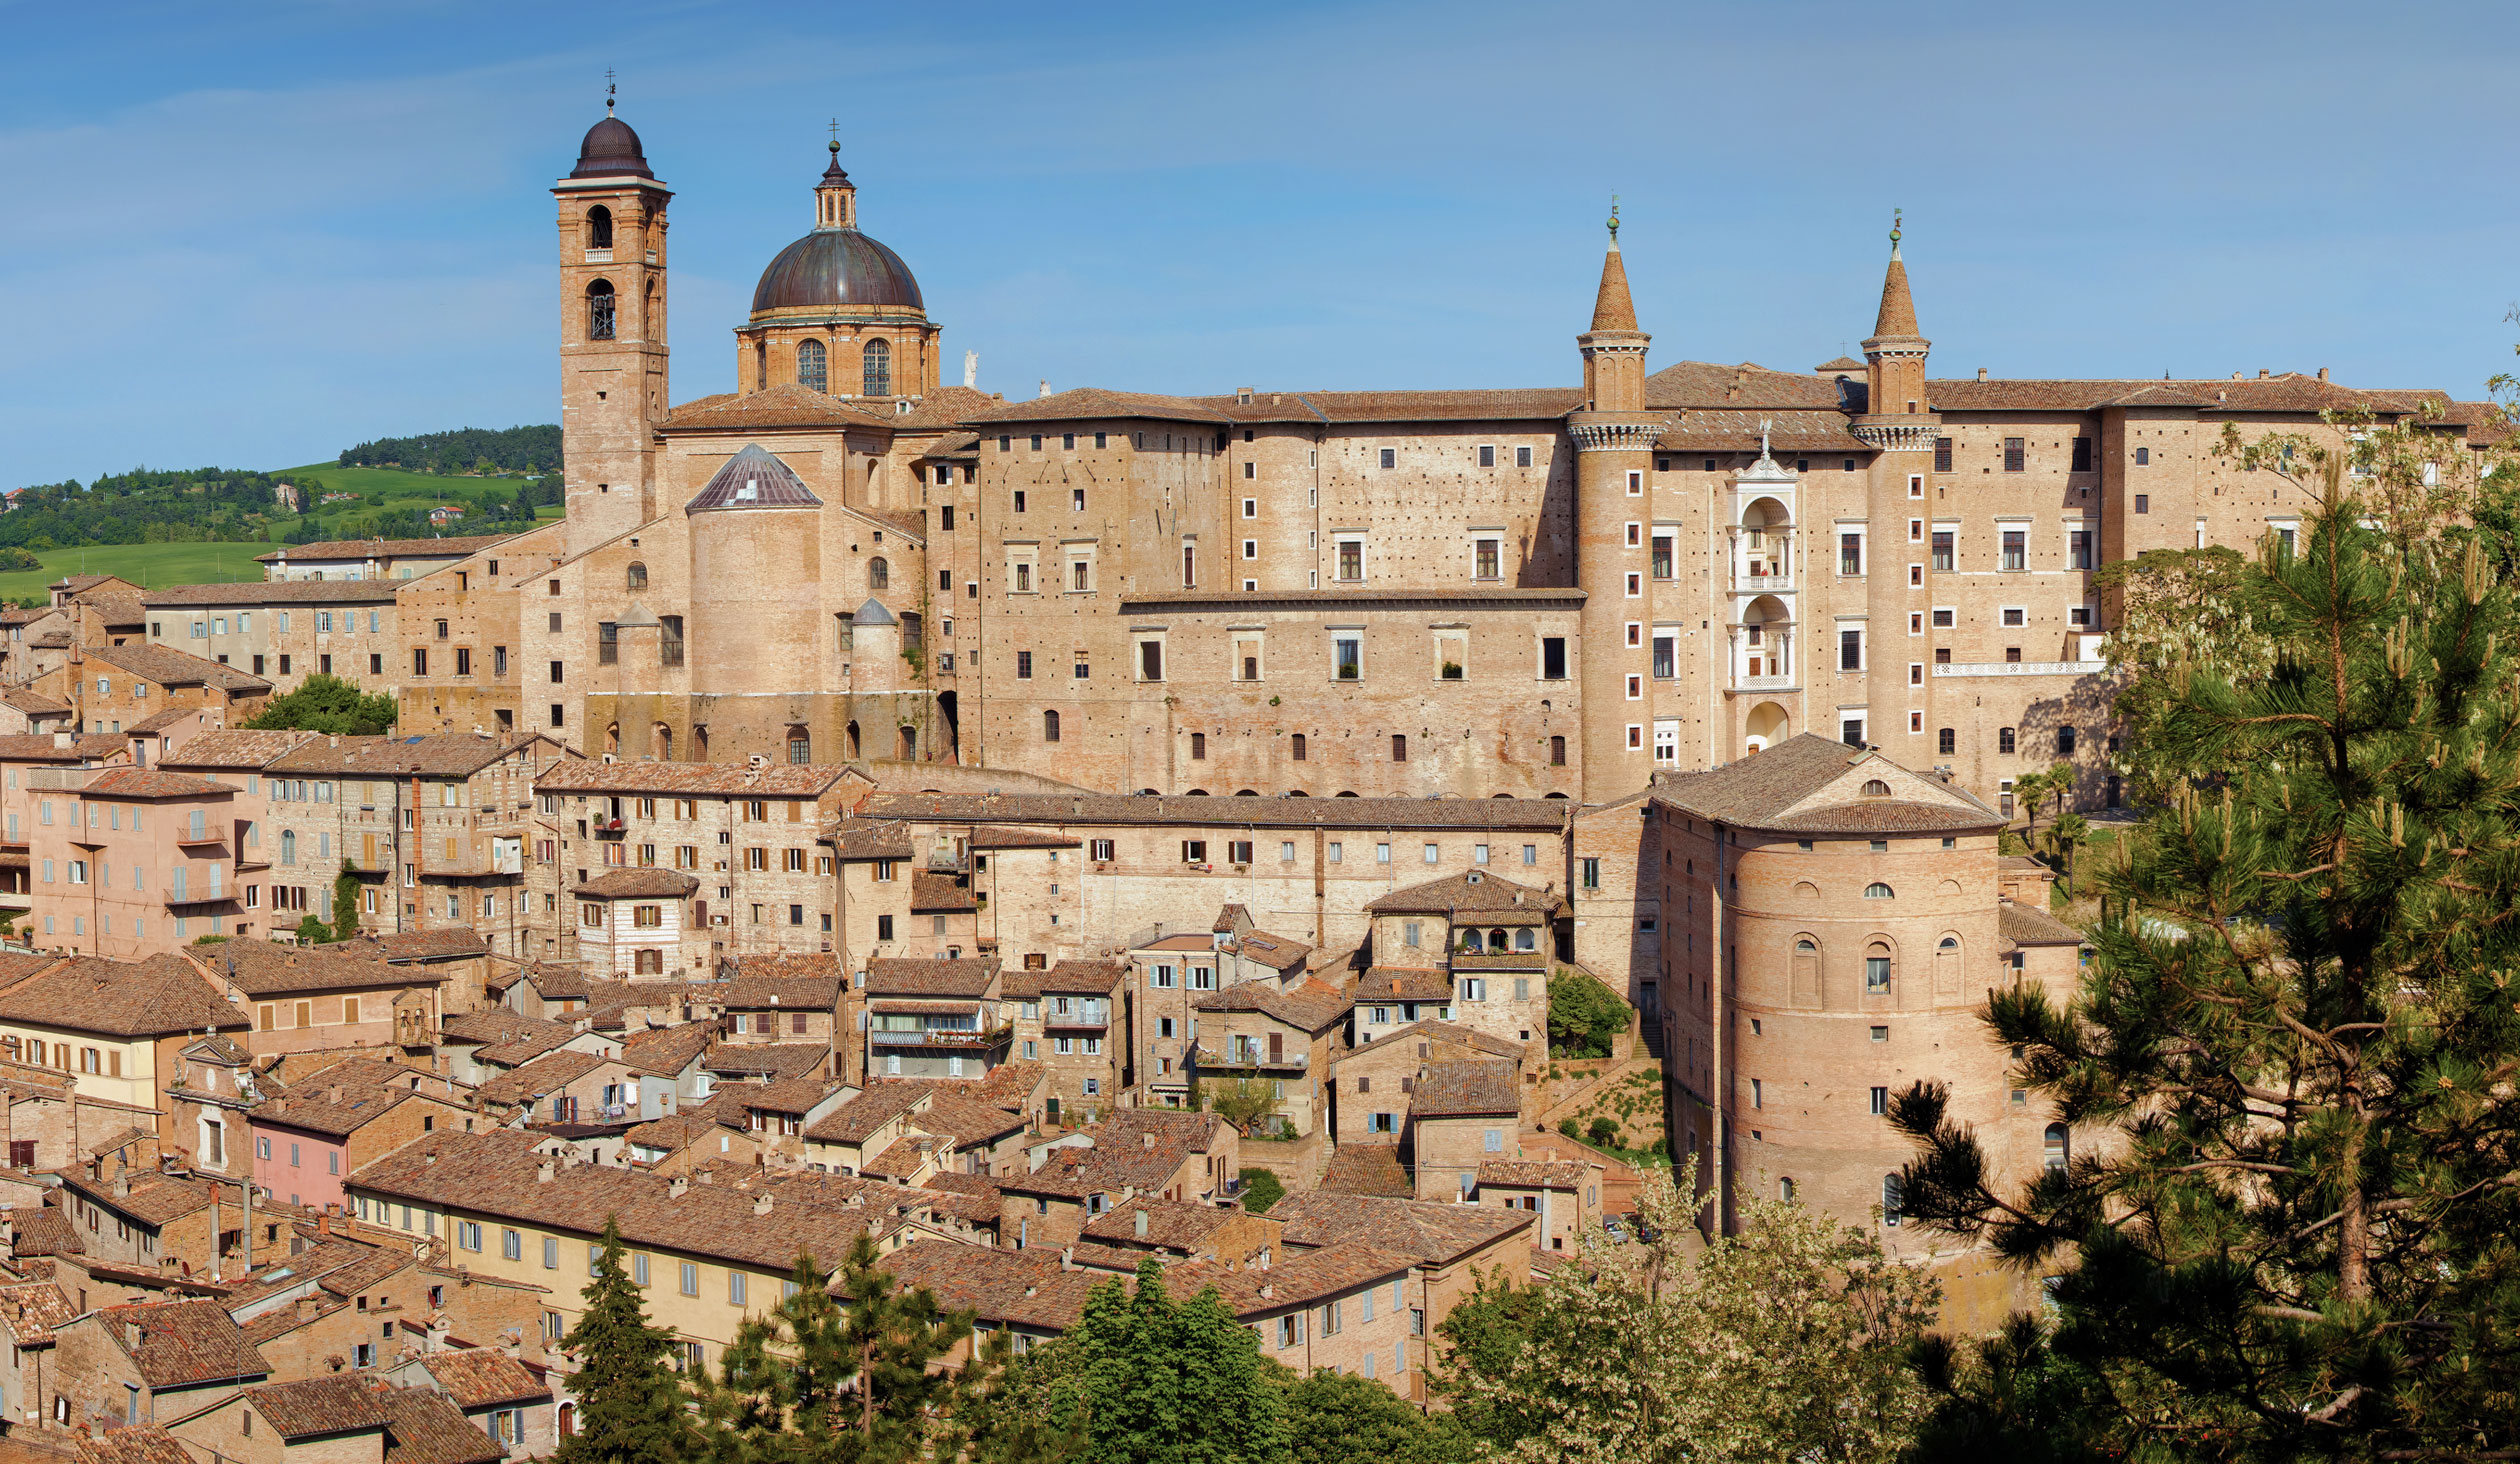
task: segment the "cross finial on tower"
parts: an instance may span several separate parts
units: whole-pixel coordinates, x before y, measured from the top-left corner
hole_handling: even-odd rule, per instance
[[[841,150],[841,145],[837,133],[837,124],[836,117],[830,120],[829,128],[830,132],[829,151],[836,156]]]
[[[607,90],[606,103],[608,117],[614,113],[616,91],[615,72],[609,67],[606,72],[607,82]]]

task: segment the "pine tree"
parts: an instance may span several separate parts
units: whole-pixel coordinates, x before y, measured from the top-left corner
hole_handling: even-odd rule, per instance
[[[576,1429],[555,1454],[556,1464],[689,1464],[703,1448],[682,1384],[667,1361],[676,1344],[672,1332],[649,1323],[636,1287],[624,1272],[622,1242],[614,1220],[606,1219],[594,1278],[583,1291],[586,1309],[560,1345],[579,1365],[568,1386],[577,1400]]]
[[[1097,1464],[1291,1464],[1286,1371],[1261,1357],[1257,1336],[1234,1318],[1212,1289],[1178,1303],[1167,1294],[1160,1265],[1151,1257],[1142,1260],[1132,1283],[1115,1277],[1090,1293],[1078,1324],[1054,1342],[1035,1349],[1014,1368],[1006,1396],[993,1400],[978,1458],[1009,1463],[1074,1458]]]
[[[1987,1240],[1998,1253],[2048,1272],[2058,1315],[2043,1376],[2074,1381],[2081,1396],[2046,1413],[2076,1419],[2105,1452],[2171,1460],[2520,1458],[2520,978],[2520,615],[2487,547],[2470,531],[2391,532],[2410,500],[2348,496],[2345,459],[2332,456],[2323,499],[2290,548],[2271,538],[2231,592],[2274,653],[2263,676],[2179,664],[2151,716],[2145,758],[2185,776],[2097,876],[2106,911],[2080,993],[2060,1008],[2034,987],[1998,991],[1987,1011],[1995,1039],[2020,1051],[2020,1081],[2052,1101],[2082,1150],[2017,1193],[1998,1193],[1976,1137],[1948,1121],[1938,1084],[1901,1094],[1893,1119],[1923,1147],[1902,1178],[1906,1216]]]

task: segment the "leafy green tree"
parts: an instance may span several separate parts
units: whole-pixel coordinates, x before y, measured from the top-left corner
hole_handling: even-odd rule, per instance
[[[811,1256],[800,1255],[792,1279],[795,1290],[770,1312],[742,1323],[725,1357],[707,1412],[720,1431],[720,1455],[746,1464],[890,1464],[954,1451],[959,1403],[987,1370],[930,1368],[970,1334],[970,1315],[942,1313],[925,1289],[901,1293],[882,1270],[871,1239],[861,1233],[844,1265],[839,1296],[833,1296]]]
[[[1008,1447],[998,1436],[1021,1433],[1039,1453],[1014,1457],[1069,1457],[1106,1464],[1292,1464],[1284,1370],[1261,1358],[1257,1337],[1234,1319],[1212,1289],[1178,1303],[1165,1290],[1161,1265],[1151,1256],[1142,1261],[1132,1283],[1115,1277],[1090,1293],[1078,1324],[1054,1342],[1034,1350],[1014,1379],[1011,1396],[995,1401],[981,1454]]]
[[[2158,804],[2195,780],[2229,773],[2229,768],[2180,766],[2163,761],[2163,744],[2151,734],[2178,683],[2198,671],[2232,680],[2266,673],[2272,666],[2273,647],[2235,591],[2247,569],[2247,558],[2229,547],[2145,551],[2134,559],[2113,561],[2094,575],[2094,587],[2117,604],[2100,652],[2120,678],[2113,709],[2122,736],[2118,762],[2139,807]]]
[[[1619,1135],[1618,1124],[1606,1115],[1596,1115],[1586,1129],[1586,1140],[1598,1148],[1616,1148]]]
[[[1285,1190],[1282,1182],[1272,1169],[1261,1167],[1249,1167],[1239,1171],[1243,1186],[1241,1198],[1247,1213],[1264,1214],[1285,1196]]]
[[[1510,1458],[1601,1464],[1680,1464],[1685,1461],[1780,1464],[1819,1460],[1888,1464],[1902,1452],[1925,1411],[1926,1397],[1906,1361],[1939,1301],[1939,1288],[1921,1270],[1887,1259],[1868,1235],[1795,1204],[1745,1196],[1736,1200],[1741,1228],[1701,1244],[1690,1219],[1697,1208],[1662,1170],[1647,1171],[1638,1211],[1656,1238],[1636,1246],[1613,1246],[1588,1232],[1580,1259],[1535,1284],[1505,1327],[1491,1295],[1484,1320],[1453,1330],[1440,1385],[1487,1448]],[[1465,1366],[1465,1337],[1488,1355]]]
[[[1295,1464],[1355,1464],[1359,1461],[1389,1461],[1393,1464],[1451,1464],[1471,1458],[1474,1443],[1450,1414],[1421,1412],[1381,1382],[1322,1368],[1285,1388],[1290,1437]]]
[[[700,1454],[703,1441],[687,1404],[685,1388],[668,1362],[675,1345],[673,1333],[648,1322],[638,1291],[622,1267],[623,1247],[615,1220],[606,1218],[595,1275],[583,1292],[587,1307],[560,1345],[579,1365],[569,1384],[578,1401],[575,1432],[555,1453],[556,1464],[686,1464]]]
[[[329,942],[332,938],[332,931],[322,920],[310,913],[302,918],[294,932],[298,940],[304,944],[316,944]]]
[[[1567,1057],[1599,1057],[1611,1054],[1613,1041],[1627,1030],[1631,1015],[1628,1004],[1599,979],[1579,970],[1562,968],[1549,980],[1549,1029],[1552,1054]]]
[[[1450,1404],[1450,1411],[1472,1438],[1503,1448],[1540,1432],[1541,1417],[1531,1401],[1517,1394],[1466,1387],[1464,1379],[1501,1376],[1521,1354],[1542,1319],[1547,1297],[1534,1285],[1517,1286],[1503,1266],[1491,1272],[1472,1271],[1472,1289],[1435,1328],[1441,1351],[1431,1387]]]
[[[1905,1213],[2048,1272],[2059,1319],[2048,1349],[2084,1387],[2097,1448],[2124,1457],[2241,1460],[2520,1458],[2520,922],[2520,612],[2483,536],[2453,523],[2414,538],[2389,531],[2390,503],[2347,492],[2349,458],[2338,453],[2292,551],[2270,542],[2233,591],[2275,648],[2268,674],[2236,680],[2198,669],[2169,691],[2152,729],[2166,764],[2236,770],[2182,790],[2123,839],[2098,882],[2113,916],[2091,930],[2095,958],[2072,1001],[2057,1006],[2035,985],[1996,994],[1987,1012],[1994,1039],[2021,1052],[2019,1082],[2043,1094],[2082,1141],[2066,1162],[2019,1188],[2001,1186],[1974,1135],[1950,1120],[1940,1086],[1918,1085],[1893,1102],[1893,1121],[1921,1146],[1902,1178]]]
[[[271,699],[257,715],[239,725],[256,730],[305,730],[341,735],[379,735],[391,729],[397,718],[397,704],[391,696],[363,694],[355,683],[323,672],[309,676],[296,690]]]
[[[1219,1084],[1208,1093],[1209,1109],[1247,1134],[1263,1126],[1281,1107],[1273,1084],[1265,1080],[1246,1077],[1238,1077]]]

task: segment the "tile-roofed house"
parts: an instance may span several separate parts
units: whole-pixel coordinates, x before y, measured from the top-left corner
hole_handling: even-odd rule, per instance
[[[629,1034],[622,1043],[622,1061],[633,1070],[644,1075],[671,1078],[678,1077],[692,1068],[715,1040],[715,1029],[706,1022],[688,1022]]]
[[[857,809],[858,819],[1002,825],[1141,824],[1303,829],[1320,828],[1426,828],[1559,830],[1571,815],[1566,801],[1533,799],[1245,798],[1080,794],[958,794],[875,791],[870,793]]]
[[[997,975],[998,962],[992,958],[881,958],[868,961],[864,991],[869,997],[913,996],[985,997],[991,990]]]
[[[308,743],[273,761],[266,770],[276,774],[330,775],[357,778],[467,778],[516,753],[540,744],[555,757],[566,749],[540,733],[505,739],[459,734],[445,734],[368,738],[347,736]]]
[[[1497,1058],[1520,1060],[1527,1050],[1520,1045],[1462,1025],[1431,1020],[1408,1024],[1356,1045],[1345,1057],[1351,1058],[1407,1044],[1416,1044],[1417,1056],[1423,1060],[1448,1059],[1477,1053]]]
[[[704,1070],[723,1077],[753,1077],[770,1078],[807,1076],[826,1070],[833,1056],[829,1045],[817,1043],[720,1043],[711,1046],[700,1060]]]
[[[893,419],[794,382],[782,382],[749,393],[708,395],[676,406],[658,429],[669,434],[696,431],[716,433],[760,429],[890,427]],[[777,469],[775,474],[760,466],[749,476],[755,490],[753,498],[736,498],[744,485],[740,480],[720,489],[726,504],[710,503],[703,507],[746,505],[767,500],[769,506],[811,506],[821,502],[775,457],[754,445],[746,449]]]
[[[259,770],[321,734],[296,730],[260,730],[229,728],[199,733],[159,760],[161,766],[183,770]]]
[[[1347,998],[1351,1007],[1373,1003],[1400,1004],[1448,1003],[1453,997],[1453,981],[1448,969],[1374,966],[1369,968],[1347,990]]]
[[[89,1314],[101,1324],[100,1331],[134,1360],[140,1379],[153,1389],[178,1390],[259,1379],[268,1375],[270,1367],[219,1301],[205,1298],[135,1303],[105,1307]],[[82,1323],[73,1322],[56,1329],[57,1337]]]
[[[470,926],[442,926],[427,929],[396,932],[360,932],[357,947],[391,963],[422,962],[482,956],[489,953],[489,944],[478,930]]]
[[[479,1347],[426,1353],[420,1362],[442,1392],[460,1407],[468,1410],[492,1405],[550,1398],[551,1385],[516,1359],[495,1348]]]
[[[848,776],[861,776],[845,765],[796,765],[777,763],[754,769],[741,764],[631,761],[606,763],[596,758],[561,762],[536,776],[536,791],[548,793],[663,794],[711,793],[747,797],[817,798]]]
[[[88,646],[84,652],[91,660],[100,661],[158,685],[174,687],[200,686],[234,695],[258,695],[270,692],[271,682],[227,665],[162,646],[134,644],[118,646]]]
[[[1486,1059],[1443,1061],[1430,1063],[1418,1080],[1410,1114],[1417,1119],[1505,1115],[1517,1114],[1521,1102],[1517,1063],[1510,1059]]]
[[[582,898],[603,899],[659,899],[678,900],[690,896],[698,887],[698,879],[688,874],[661,868],[618,868],[608,870],[574,887],[571,893]]]
[[[482,1084],[477,1093],[483,1103],[496,1106],[529,1105],[562,1090],[615,1061],[590,1052],[562,1049],[535,1058]]]
[[[2081,945],[2085,939],[2081,931],[2045,911],[2016,902],[2007,901],[1999,906],[1999,932],[2003,939],[2020,946],[2041,945]]]
[[[1042,993],[1072,993],[1107,994],[1116,991],[1129,972],[1127,962],[1118,960],[1063,958],[1045,972],[1034,973],[1035,991]]]
[[[1058,1335],[1075,1324],[1092,1289],[1109,1278],[1100,1272],[1064,1268],[1056,1252],[1014,1250],[921,1239],[882,1258],[881,1267],[903,1288],[923,1288],[934,1295],[940,1308],[970,1312],[988,1330],[1011,1330],[1038,1340]]]
[[[1285,1225],[1284,1240],[1290,1248],[1311,1249],[1357,1240],[1414,1258],[1422,1264],[1444,1267],[1505,1239],[1527,1232],[1535,1221],[1531,1213],[1476,1206],[1313,1190],[1284,1196],[1268,1214]],[[1439,1318],[1429,1317],[1430,1330]]]
[[[246,1010],[224,998],[181,956],[159,955],[133,963],[94,957],[70,957],[0,990],[0,1021],[127,1037],[175,1035],[249,1027]]]
[[[1371,1196],[1408,1200],[1415,1198],[1415,1184],[1407,1168],[1399,1161],[1397,1143],[1341,1142],[1324,1168],[1316,1189],[1326,1193]]]
[[[163,1429],[153,1425],[139,1425],[110,1429],[100,1433],[81,1434],[76,1440],[77,1456],[82,1464],[196,1464],[181,1443]]]
[[[808,1127],[805,1136],[809,1139],[854,1146],[862,1145],[882,1131],[893,1120],[904,1118],[937,1096],[927,1085],[904,1082],[877,1083],[846,1101]]]
[[[357,581],[344,580],[262,581],[228,582],[175,585],[146,591],[141,602],[149,608],[284,605],[352,605],[391,604],[396,596],[394,583],[380,579]]]
[[[283,1438],[297,1439],[383,1428],[388,1418],[368,1380],[355,1375],[333,1375],[265,1385],[247,1390],[245,1397],[258,1416]]]
[[[1200,1262],[1169,1268],[1163,1273],[1167,1290],[1178,1300],[1185,1300],[1212,1286],[1239,1321],[1294,1310],[1405,1276],[1417,1263],[1415,1255],[1357,1239],[1297,1252],[1266,1267],[1229,1267],[1220,1263]]]
[[[223,980],[243,997],[257,999],[321,991],[379,990],[439,986],[444,977],[422,966],[389,964],[359,943],[316,945],[281,944],[265,940],[236,939],[203,951],[193,959],[213,981]]]
[[[508,1449],[472,1422],[458,1405],[440,1392],[420,1387],[396,1387],[367,1381],[384,1416],[386,1436],[383,1464],[492,1464],[507,1457]]]
[[[1139,1197],[1120,1203],[1087,1223],[1082,1233],[1084,1239],[1110,1245],[1161,1251],[1192,1258],[1207,1250],[1220,1231],[1247,1223],[1247,1213],[1238,1205],[1225,1207]],[[1273,1236],[1278,1227],[1264,1224],[1261,1229]]]
[[[1196,1011],[1217,1013],[1257,1012],[1307,1032],[1320,1033],[1342,1021],[1352,1004],[1349,995],[1318,980],[1307,980],[1292,989],[1279,989],[1264,981],[1245,982],[1216,991],[1197,993],[1191,1004]]]
[[[1194,398],[1090,388],[1080,388],[1017,402],[997,403],[975,409],[962,420],[973,425],[1097,419],[1128,419],[1188,422],[1223,427],[1231,419]]]
[[[1545,923],[1563,908],[1563,901],[1552,892],[1528,887],[1482,871],[1474,870],[1457,875],[1402,888],[1371,901],[1365,908],[1374,915],[1416,913],[1473,915],[1481,924]]]
[[[5,1325],[13,1345],[22,1348],[50,1345],[53,1330],[71,1321],[79,1313],[59,1286],[50,1280],[0,1286],[0,1323]]]
[[[942,913],[946,914],[975,912],[979,907],[976,893],[962,880],[953,875],[925,870],[913,872],[909,909],[915,914]]]

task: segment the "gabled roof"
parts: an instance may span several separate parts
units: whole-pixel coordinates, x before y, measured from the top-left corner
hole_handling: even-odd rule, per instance
[[[479,1347],[423,1354],[422,1365],[441,1390],[460,1407],[468,1409],[508,1403],[549,1400],[552,1388],[513,1358],[494,1348]]]
[[[1398,889],[1371,902],[1365,908],[1371,914],[1416,913],[1473,915],[1490,923],[1542,922],[1559,912],[1563,903],[1554,892],[1529,887],[1479,870]]]
[[[658,429],[663,432],[728,432],[764,429],[834,427],[892,427],[893,420],[791,381],[749,393],[712,395],[694,399],[675,407]]]
[[[1317,1034],[1342,1021],[1353,1003],[1345,993],[1316,980],[1308,979],[1291,989],[1280,989],[1272,980],[1242,981],[1218,991],[1198,993],[1191,1004],[1199,1012],[1256,1012],[1308,1033]]]
[[[864,991],[869,997],[896,996],[944,996],[977,998],[986,995],[997,974],[996,958],[938,958],[885,958],[869,960]]]
[[[231,693],[250,694],[271,691],[271,682],[220,663],[161,646],[145,644],[129,644],[118,646],[88,646],[84,655],[164,686],[204,686]]]
[[[125,1037],[169,1035],[249,1026],[246,1011],[225,999],[182,957],[168,954],[130,963],[95,957],[73,957],[54,963],[36,975],[0,990],[0,1020]]]
[[[606,870],[569,891],[580,898],[603,899],[680,899],[690,896],[698,887],[698,880],[693,875],[661,868],[625,868]]]
[[[1518,1064],[1510,1060],[1481,1058],[1432,1062],[1419,1077],[1410,1107],[1413,1119],[1458,1117],[1509,1116],[1519,1113],[1520,1091],[1517,1081]]]
[[[387,1438],[382,1464],[492,1464],[506,1458],[509,1451],[468,1419],[453,1400],[431,1389],[388,1386],[370,1379],[376,1404],[385,1417]]]
[[[1518,1060],[1526,1054],[1523,1047],[1458,1024],[1436,1021],[1420,1021],[1403,1026],[1352,1049],[1337,1060],[1343,1062],[1370,1053],[1384,1052],[1398,1045],[1416,1044],[1419,1058],[1433,1061],[1444,1048],[1460,1048],[1493,1056]]]
[[[268,1376],[270,1367],[218,1300],[201,1298],[137,1303],[103,1308],[95,1313],[118,1345],[132,1354],[143,1381],[153,1388],[178,1388]],[[140,1345],[132,1349],[127,1328],[137,1327]]]
[[[1414,1198],[1414,1184],[1406,1167],[1399,1162],[1396,1143],[1341,1142],[1323,1172],[1317,1189],[1329,1193],[1407,1199]]]
[[[1284,1222],[1283,1240],[1291,1247],[1318,1247],[1357,1239],[1441,1267],[1489,1244],[1531,1227],[1537,1219],[1535,1212],[1314,1190],[1286,1196],[1270,1209],[1270,1217]]]
[[[280,944],[261,939],[235,939],[215,948],[205,948],[198,960],[216,976],[225,976],[241,991],[254,998],[318,991],[436,986],[443,984],[446,974],[419,966],[390,964],[354,943],[305,946]]]

